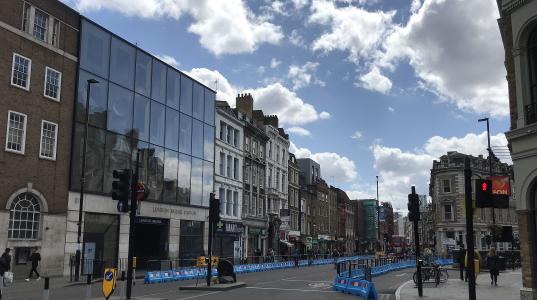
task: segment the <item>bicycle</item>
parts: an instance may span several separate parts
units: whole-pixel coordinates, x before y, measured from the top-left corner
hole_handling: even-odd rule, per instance
[[[449,274],[447,270],[438,265],[435,265],[431,267],[422,267],[422,282],[435,280],[434,281],[436,285],[436,286],[441,283],[446,283],[449,278]],[[418,283],[417,272],[416,270],[413,275],[413,280],[416,285]]]

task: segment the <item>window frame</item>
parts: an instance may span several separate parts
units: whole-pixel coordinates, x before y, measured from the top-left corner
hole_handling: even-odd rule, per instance
[[[452,221],[453,219],[453,208],[452,204],[443,204],[443,220],[446,221]],[[449,215],[450,213],[450,218],[446,218],[446,207],[448,207],[450,208]]]
[[[42,213],[42,204],[40,200],[37,196],[32,193],[28,192],[24,192],[17,195],[14,200],[11,204],[8,211],[9,212],[8,219],[8,230],[7,240],[18,241],[35,241],[41,239]],[[20,210],[20,212],[26,212],[29,217],[23,220],[21,215],[18,220],[14,218],[15,214],[14,213],[12,218],[12,212],[15,212],[16,207],[20,202],[25,201],[31,202],[32,199],[35,200],[36,204],[32,204],[34,208],[32,211],[28,210]],[[37,227],[35,230],[32,225],[31,229],[25,228],[27,234],[28,230],[32,235],[31,237],[27,238],[26,237],[22,238],[20,236],[20,227],[16,229],[10,225],[15,223],[15,221],[19,221],[21,225],[23,221],[27,225],[31,219],[31,224],[37,223]],[[14,237],[14,232],[18,230],[18,237]],[[27,199],[27,195],[31,195],[31,199]],[[20,197],[24,195],[24,199]],[[37,205],[37,211],[35,208]],[[30,218],[31,214],[32,218]],[[37,218],[35,217],[37,214]],[[33,220],[37,219],[37,221]]]
[[[39,154],[39,158],[45,159],[47,160],[56,161],[57,155],[58,131],[59,127],[58,124],[50,121],[44,120],[42,120],[41,125],[40,141]],[[51,124],[55,126],[54,144],[53,153],[53,157],[49,157],[45,156],[42,155],[43,137],[43,125],[46,123]]]
[[[34,6],[34,11],[33,15],[31,19],[32,31],[32,36],[36,39],[40,41],[45,43],[49,43],[49,38],[48,36],[50,32],[49,30],[50,24],[51,15],[35,7]],[[36,36],[36,32],[35,27],[38,26],[36,23],[38,13],[42,14],[45,18],[46,22],[44,27],[43,38],[44,39],[40,39],[40,38]]]
[[[453,192],[451,190],[451,180],[449,179],[442,179],[442,193],[449,193]],[[445,185],[446,181],[449,182],[448,188],[449,186],[449,191],[446,191],[445,187],[446,187]]]
[[[32,67],[31,69],[32,64],[32,60],[29,58],[15,52],[13,52],[12,64],[11,71],[11,76],[10,80],[11,86],[12,86],[28,91],[30,91],[31,77],[31,73]],[[16,56],[20,57],[24,59],[28,60],[28,68],[27,85],[26,87],[18,85],[13,82],[13,78],[15,69],[15,60]]]
[[[22,113],[16,111],[8,110],[8,114],[6,126],[5,147],[5,151],[8,152],[24,155],[25,153],[26,136],[27,130],[27,122],[28,118],[26,114]],[[21,145],[21,149],[20,151],[8,148],[9,131],[10,127],[9,125],[10,121],[10,114],[12,113],[22,115],[24,116],[24,120],[23,135]]]
[[[57,102],[61,102],[61,96],[62,76],[62,72],[59,71],[50,67],[46,66],[45,71],[44,82],[43,89],[43,93],[44,97],[52,100]],[[47,90],[47,89],[48,70],[50,70],[57,73],[58,75],[58,83],[57,98],[52,97],[46,94]]]

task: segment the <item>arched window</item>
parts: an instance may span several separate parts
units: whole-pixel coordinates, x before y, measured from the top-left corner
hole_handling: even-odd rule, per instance
[[[39,202],[33,194],[29,193],[22,193],[17,196],[11,204],[9,221],[8,236],[9,239],[37,239],[38,235],[40,218],[40,207]]]
[[[529,71],[530,73],[530,82],[531,96],[530,103],[526,107],[526,124],[529,124],[537,122],[537,28],[534,28],[529,37],[528,44]]]

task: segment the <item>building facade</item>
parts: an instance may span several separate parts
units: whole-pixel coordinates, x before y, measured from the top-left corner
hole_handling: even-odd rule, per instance
[[[215,190],[220,202],[220,214],[222,222],[218,228],[215,236],[213,253],[218,256],[232,258],[236,263],[242,258],[243,240],[242,208],[243,186],[242,170],[244,156],[243,149],[243,121],[238,119],[236,110],[232,110],[226,101],[216,101],[216,130],[217,134],[215,144],[215,150],[216,154],[215,159]]]
[[[537,1],[497,0],[500,14],[499,25],[505,51],[505,65],[507,73],[506,79],[508,84],[511,128],[506,134],[514,165],[514,171],[516,203],[520,233],[523,281],[523,287],[521,291],[521,299],[537,299],[537,257],[534,255],[537,251],[537,89]]]
[[[432,208],[434,212],[434,229],[436,241],[436,252],[444,254],[449,253],[460,243],[466,244],[466,233],[464,183],[464,160],[467,156],[471,159],[472,180],[489,176],[489,162],[481,156],[476,157],[454,152],[450,152],[440,157],[440,161],[434,161],[430,180],[430,195],[432,199]],[[492,208],[476,208],[474,215],[474,227],[475,249],[485,251],[491,248],[486,242],[486,236],[490,234],[489,226],[492,222]],[[496,225],[503,226],[512,226],[514,235],[518,234],[517,218],[513,201],[510,201],[509,209],[495,209]],[[512,167],[493,158],[493,175],[510,175]],[[510,243],[497,243],[497,250],[502,251],[511,249]],[[473,197],[475,200],[475,187],[473,186]]]
[[[365,213],[365,230],[359,232],[364,232],[363,239],[360,243],[363,248],[369,251],[373,251],[377,249],[378,240],[377,239],[378,235],[377,210],[377,199],[360,199],[357,201],[361,202],[361,206],[362,206]]]
[[[296,157],[293,153],[289,153],[288,166],[288,198],[289,220],[289,229],[287,233],[288,239],[291,242],[295,244],[300,241],[300,227],[301,211],[299,193],[300,186],[299,184],[300,170],[296,161]]]
[[[0,17],[0,38],[2,45],[0,52],[0,96],[0,123],[2,127],[0,135],[4,148],[0,153],[0,176],[2,183],[0,195],[0,245],[13,249],[12,269],[15,275],[26,276],[26,265],[31,251],[38,250],[42,255],[41,272],[47,276],[62,274],[63,268],[69,174],[69,162],[71,147],[71,135],[78,55],[79,14],[60,2],[39,0],[33,1],[9,0],[3,2]]]
[[[206,251],[207,223],[209,196],[214,190],[215,92],[192,79],[132,44],[127,42],[86,18],[81,18],[80,43],[73,138],[65,252],[65,266],[78,248],[76,241],[83,146],[86,103],[89,103],[86,164],[84,173],[86,193],[83,210],[83,239],[82,252],[85,259],[109,265],[118,265],[118,260],[127,258],[129,234],[129,215],[117,211],[117,201],[111,199],[112,171],[123,169],[139,169],[139,181],[145,183],[150,191],[147,199],[139,204],[134,234],[135,244],[134,254],[137,258],[139,269],[146,267],[146,260],[177,258],[186,264]],[[100,266],[84,266],[82,273],[100,273]],[[89,80],[98,81],[90,85]]]
[[[268,216],[267,211],[265,179],[266,169],[265,146],[269,138],[265,133],[264,122],[264,118],[254,117],[253,108],[253,97],[249,94],[242,94],[237,96],[236,101],[237,117],[244,122],[244,145],[243,150],[244,154],[243,175],[243,205],[242,214],[244,229],[244,249],[243,256],[255,256],[256,253],[266,254],[268,234]]]
[[[297,159],[297,162],[301,171],[303,175],[303,184],[308,185],[314,184],[317,180],[321,178],[321,169],[319,164],[313,160],[309,158],[299,158],[301,159]]]

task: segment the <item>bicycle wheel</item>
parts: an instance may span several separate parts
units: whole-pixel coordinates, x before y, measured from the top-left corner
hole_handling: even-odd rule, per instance
[[[417,272],[414,272],[413,275],[413,280],[415,284],[418,284],[418,281]]]
[[[441,269],[440,271],[439,269],[440,282],[442,283],[447,282],[449,278],[449,274],[447,270],[445,269]]]

